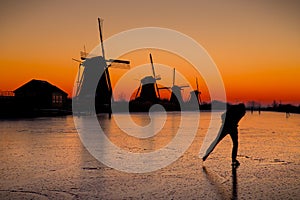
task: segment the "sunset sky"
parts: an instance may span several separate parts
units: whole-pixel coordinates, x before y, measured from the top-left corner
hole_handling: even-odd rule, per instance
[[[139,28],[152,26],[172,29],[185,34],[194,39],[205,48],[218,67],[223,79],[228,100],[232,102],[256,100],[264,104],[270,104],[275,100],[287,103],[300,104],[300,11],[300,2],[295,0],[280,1],[276,0],[246,1],[168,1],[143,1],[139,0],[123,1],[106,0],[90,1],[44,1],[30,0],[26,1],[15,0],[0,2],[0,23],[1,27],[0,38],[1,43],[0,54],[0,91],[13,90],[34,78],[48,81],[64,90],[71,96],[78,65],[72,58],[79,58],[79,52],[85,44],[88,52],[99,44],[99,37],[97,20],[98,16],[104,19],[104,39],[108,38],[113,35],[134,28]],[[143,51],[135,53],[128,52],[127,58],[131,61],[131,66],[149,63],[149,52]],[[172,65],[179,70],[184,68],[185,64],[180,61],[174,64],[174,59],[168,61],[168,55],[153,50],[154,61],[166,65]],[[191,71],[187,72],[182,71],[192,86],[195,87],[195,81]],[[208,100],[209,96],[204,82],[200,82],[204,100]],[[120,69],[111,69],[111,75],[117,77],[113,74],[121,74]],[[139,80],[132,83],[133,87],[139,87]],[[171,80],[166,78],[164,84],[171,84]],[[135,79],[140,79],[144,76],[138,73]],[[150,64],[147,69],[151,72]],[[189,90],[183,92],[188,95]],[[122,58],[126,58],[126,54]]]

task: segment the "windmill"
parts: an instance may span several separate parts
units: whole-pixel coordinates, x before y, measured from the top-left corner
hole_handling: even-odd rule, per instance
[[[200,97],[201,93],[199,90],[198,81],[197,77],[196,79],[196,90],[191,91],[190,94],[190,98],[189,102],[192,103],[197,103],[199,105],[199,109],[201,104],[202,104],[201,95]]]
[[[150,54],[150,59],[152,71],[152,76],[147,76],[142,79],[141,78],[141,83],[136,94],[136,98],[137,97],[139,93],[139,97],[138,97],[140,101],[144,101],[144,102],[148,101],[153,103],[158,101],[160,98],[159,90],[157,84],[156,80],[161,80],[161,77],[156,75],[152,57],[151,52]]]
[[[190,86],[186,85],[181,86],[175,85],[175,67],[173,70],[173,80],[171,90],[172,88],[172,92],[170,100],[171,103],[174,103],[178,105],[182,103],[183,103],[183,99],[182,97],[181,90],[183,90],[183,88],[188,87]]]
[[[103,42],[102,27],[102,19],[98,18],[99,31],[100,35],[100,41],[102,53],[102,56],[96,56],[88,58],[85,50],[81,54],[81,60],[72,59],[79,62],[79,70],[77,80],[77,89],[75,95],[76,99],[82,100],[88,97],[94,98],[95,96],[95,101],[96,113],[103,112],[107,112],[111,115],[111,103],[113,102],[112,89],[109,71],[108,69],[114,67],[124,69],[128,69],[130,62],[128,61],[113,59],[106,60],[105,55],[105,51]],[[98,82],[96,89],[92,87],[94,82]],[[81,72],[81,68],[83,68],[82,74]],[[117,64],[122,64],[121,66]]]

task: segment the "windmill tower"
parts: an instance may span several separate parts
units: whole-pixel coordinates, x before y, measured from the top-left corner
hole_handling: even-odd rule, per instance
[[[196,77],[196,90],[191,91],[190,93],[190,97],[189,102],[194,104],[195,102],[198,106],[199,104],[199,109],[201,104],[202,104],[201,95],[200,97],[201,93],[199,89],[198,83],[198,79]]]
[[[161,80],[161,77],[156,75],[152,57],[151,53],[150,55],[150,59],[152,70],[152,76],[147,76],[142,79],[141,78],[141,83],[139,88],[138,89],[136,97],[139,94],[138,100],[145,102],[148,101],[153,103],[157,102],[160,98],[159,89],[158,89],[156,81],[159,80]]]
[[[95,98],[95,105],[96,113],[103,112],[108,112],[111,117],[111,103],[113,102],[112,89],[110,78],[109,68],[115,67],[124,69],[128,69],[130,62],[128,61],[112,59],[106,60],[104,46],[103,41],[101,20],[99,17],[98,20],[100,37],[100,41],[102,52],[102,56],[98,56],[87,58],[86,52],[82,53],[81,51],[81,61],[75,60],[80,63],[79,66],[79,70],[77,80],[77,89],[75,95],[75,100],[82,103],[85,98]],[[122,68],[117,65],[113,65],[117,63],[118,64],[123,64]],[[94,87],[94,83],[98,83],[96,87]],[[92,107],[88,109],[93,109]],[[80,69],[83,68],[83,71]]]

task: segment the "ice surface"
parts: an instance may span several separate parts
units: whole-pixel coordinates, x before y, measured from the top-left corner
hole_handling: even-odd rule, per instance
[[[194,141],[184,155],[171,165],[151,173],[133,174],[118,171],[102,164],[92,157],[82,145],[74,127],[72,117],[50,118],[40,118],[29,120],[0,121],[0,199],[128,199],[132,198],[141,199],[227,199],[235,198],[246,199],[300,199],[300,116],[295,114],[286,119],[284,113],[278,113],[262,112],[261,115],[247,113],[240,123],[239,130],[239,145],[238,156],[241,166],[234,172],[231,167],[231,141],[228,135],[218,145],[207,160],[203,164],[198,155],[210,121],[210,113],[201,113],[200,127]],[[123,133],[116,127],[112,119],[110,123],[106,117],[101,117],[100,124],[104,126],[109,139],[122,148],[134,152],[149,152],[162,147],[169,143],[179,127],[178,113],[169,113],[165,128],[154,137],[146,139],[136,139]],[[149,119],[141,114],[134,114],[132,119],[138,123],[142,124]]]

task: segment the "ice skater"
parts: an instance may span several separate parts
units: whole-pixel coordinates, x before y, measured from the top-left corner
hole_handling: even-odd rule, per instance
[[[238,131],[237,127],[239,122],[246,112],[245,105],[241,103],[242,104],[234,105],[230,106],[227,111],[223,114],[222,115],[222,125],[219,131],[218,137],[217,137],[208,149],[202,159],[203,159],[204,162],[210,154],[214,149],[219,142],[228,134],[230,135],[233,143],[232,152],[232,166],[238,167],[240,164],[236,158],[237,157],[238,145]]]

